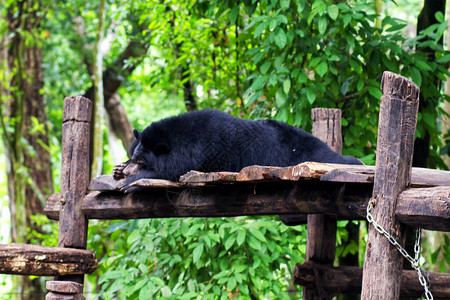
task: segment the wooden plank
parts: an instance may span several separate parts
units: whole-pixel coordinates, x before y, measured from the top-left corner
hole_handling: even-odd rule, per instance
[[[437,230],[447,231],[450,224],[450,187],[435,187],[431,188],[408,189],[400,194],[395,211],[396,211],[396,217],[401,223],[408,224],[415,223],[419,226],[426,229],[431,227]]]
[[[419,89],[414,83],[403,77],[390,72],[384,72],[381,85],[383,93],[381,100],[377,143],[376,166],[373,195],[376,204],[372,211],[373,216],[377,223],[389,232],[391,236],[401,244],[404,244],[403,235],[403,228],[400,222],[395,218],[395,209],[399,194],[410,184],[411,174],[412,155],[417,116]],[[365,256],[361,299],[399,299],[403,257],[397,249],[390,243],[388,239],[379,233],[374,226],[369,226],[367,243]]]
[[[324,293],[329,293],[332,295],[344,293],[345,294],[360,294],[362,285],[362,278],[363,268],[352,266],[343,266],[335,267],[328,265],[316,264],[311,262],[297,265],[294,272],[294,283],[299,285],[308,286],[319,284]],[[420,284],[417,276],[417,272],[412,270],[403,270],[400,286],[400,295],[404,297],[412,297],[421,298],[423,294],[423,288]],[[450,274],[430,272],[429,278],[430,282],[430,289],[435,299],[450,299]]]
[[[124,181],[124,179],[119,180],[115,180],[112,175],[102,175],[95,178],[91,181],[89,185],[88,190],[93,191],[115,191],[113,190],[119,191],[119,187]],[[144,178],[133,182],[130,186],[144,187],[153,188],[170,188],[177,187],[180,185],[177,183],[172,181],[160,179],[152,179]]]
[[[0,244],[0,273],[6,274],[23,275],[50,276],[70,275],[91,273],[97,269],[97,262],[94,251],[56,247],[50,247],[37,245],[21,244]]]
[[[92,104],[89,99],[82,97],[68,97],[64,99],[62,134],[62,155],[61,178],[61,191],[62,199],[60,202],[61,207],[59,219],[59,240],[58,245],[62,247],[82,249],[86,249],[88,220],[85,216],[81,209],[82,202],[89,184],[90,168],[89,150],[90,148],[90,121],[92,110]],[[71,277],[70,280],[83,284],[84,276],[80,275]]]
[[[331,215],[338,219],[364,219],[366,215],[365,209],[373,188],[371,184],[359,184],[309,181],[311,182],[273,182],[258,183],[255,190],[255,185],[250,183],[229,186],[164,189],[150,189],[137,195],[117,192],[92,192],[85,197],[82,208],[89,219],[131,219],[138,218],[191,217],[238,216],[249,214],[256,215],[276,215],[292,213],[299,214],[318,213]],[[421,226],[425,229],[431,230],[450,231],[450,216],[448,212],[448,200],[439,193],[448,193],[449,187],[435,187],[433,188],[411,188],[406,195],[400,194],[397,205],[396,214],[397,218],[407,225],[416,226]],[[192,198],[192,206],[196,206],[195,193],[203,195],[202,206],[212,208],[209,212],[204,208],[201,215],[194,209],[190,210],[176,208],[179,197]],[[46,216],[55,220],[59,219],[60,194],[54,194],[50,198],[45,209]],[[260,207],[259,199],[266,199],[275,197],[288,197],[281,199],[264,200],[268,205]],[[221,200],[219,195],[223,190],[227,190],[228,197]],[[222,204],[218,213],[215,201]],[[409,209],[411,200],[417,203]],[[420,199],[415,196],[413,200],[410,195],[421,195]],[[236,199],[228,200],[236,193]],[[329,194],[321,190],[330,190]],[[429,209],[434,206],[439,209]],[[269,205],[276,202],[276,206]],[[183,210],[183,215],[179,214]],[[208,194],[211,198],[207,199]]]
[[[373,179],[375,174],[375,167],[362,165],[348,165],[332,164],[312,162],[305,162],[295,166],[285,167],[250,166],[243,169],[239,173],[231,172],[216,172],[206,173],[195,171],[191,171],[185,175],[181,176],[178,185],[190,183],[203,183],[214,184],[238,182],[252,182],[282,180],[288,181],[311,180],[357,183],[373,183]],[[450,171],[439,170],[420,168],[412,168],[411,187],[450,186]],[[115,190],[122,180],[114,180],[112,175],[103,175],[99,177],[94,178],[90,185],[89,190],[94,191],[98,191]],[[173,187],[175,182],[167,181],[167,186],[163,186],[162,181],[157,187]],[[147,183],[141,183],[140,186],[145,187],[154,187],[154,183],[150,181]]]
[[[213,172],[207,173],[196,171],[191,171],[186,174],[180,177],[179,182],[187,184],[198,183],[214,183],[227,182],[227,183],[236,181],[236,177],[238,173],[234,172]]]

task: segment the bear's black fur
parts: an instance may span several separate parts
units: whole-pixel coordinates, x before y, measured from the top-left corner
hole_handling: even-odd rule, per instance
[[[222,171],[238,171],[247,166],[253,165],[276,166],[290,166],[307,161],[344,164],[362,164],[359,160],[350,156],[342,156],[333,151],[324,143],[303,130],[287,124],[272,120],[259,120],[255,121],[237,118],[217,110],[206,109],[182,114],[153,123],[140,133],[136,129],[134,133],[137,140],[132,144],[130,151],[133,155],[132,161],[141,165],[140,170],[135,174],[127,178],[122,185],[122,190],[129,192],[134,189],[129,187],[130,183],[142,178],[168,179],[176,181],[182,175],[192,170],[207,172]]]

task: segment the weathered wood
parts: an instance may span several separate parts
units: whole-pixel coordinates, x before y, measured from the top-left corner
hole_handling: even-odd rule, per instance
[[[413,221],[418,227],[427,228],[433,228],[436,230],[448,231],[450,224],[450,187],[433,187],[435,188],[408,189],[401,193],[399,196],[395,210],[397,220],[405,224],[411,224]]]
[[[124,182],[124,179],[119,180],[115,180],[112,175],[102,175],[95,178],[91,181],[89,185],[88,190],[93,191],[110,191],[119,190],[119,186]],[[134,182],[129,186],[156,188],[171,188],[181,186],[177,183],[172,181],[160,179],[150,179],[144,178],[146,179],[141,179]]]
[[[364,202],[360,199],[369,199],[371,192],[369,187],[363,187],[359,184],[326,183],[310,181],[312,182],[282,182],[259,184],[244,184],[197,187],[179,189],[156,189],[146,192],[127,194],[116,192],[96,192],[88,194],[83,203],[83,210],[89,218],[98,219],[114,219],[176,217],[214,217],[248,215],[287,214],[294,212],[305,213],[325,213],[334,216],[348,216],[357,219],[362,219],[365,213]]]
[[[45,300],[85,300],[85,297],[81,294],[64,294],[52,292],[50,292],[46,295]]]
[[[61,193],[62,197],[60,214],[59,233],[59,247],[86,249],[88,220],[85,216],[81,209],[82,202],[89,184],[90,165],[89,167],[90,131],[90,121],[92,109],[92,104],[89,99],[82,97],[68,97],[64,100],[62,134],[62,156],[61,179]],[[83,283],[83,277],[81,274],[70,279],[79,283]]]
[[[213,182],[211,183],[222,182],[234,182],[236,181],[236,177],[238,173],[234,172],[217,172],[205,173],[197,171],[191,171],[186,174],[180,177],[179,181],[181,184],[186,183],[184,184],[201,183],[206,183]]]
[[[377,145],[376,166],[373,195],[376,200],[376,204],[372,211],[375,220],[393,236],[400,244],[404,243],[403,238],[403,229],[400,223],[395,217],[395,209],[398,197],[410,182],[411,176],[412,155],[417,116],[419,89],[414,83],[405,78],[390,72],[384,72],[382,80],[382,87],[383,95],[381,99]],[[371,225],[369,229],[364,263],[362,295],[361,299],[398,299],[399,297],[403,258],[397,249]]]
[[[327,215],[319,214],[311,214],[307,216],[307,239],[305,261],[307,262],[311,261],[326,264],[332,264],[335,258],[336,242],[336,233],[337,225],[336,220]],[[327,144],[331,149],[340,154],[342,153],[341,118],[341,111],[337,109],[316,108],[311,111],[311,115],[313,122],[313,127],[312,134]],[[305,287],[303,291],[303,299],[316,299],[320,297],[322,299],[332,299],[332,297],[327,295],[320,295],[320,290],[313,288]]]
[[[360,294],[362,285],[362,278],[363,268],[352,266],[343,266],[335,267],[328,265],[317,264],[309,262],[297,265],[294,272],[294,283],[303,286],[314,286],[318,283],[325,293],[336,294],[341,293],[348,294]],[[400,295],[406,297],[421,297],[424,291],[418,280],[417,272],[412,270],[402,270],[402,278],[400,286]],[[429,278],[430,282],[430,289],[435,299],[450,299],[450,274],[430,272]]]
[[[124,179],[119,180],[115,180],[113,176],[111,175],[102,175],[97,177],[96,177],[91,180],[88,189],[90,191],[105,191],[118,190],[119,185],[124,182]]]
[[[125,194],[118,192],[92,192],[85,197],[82,208],[88,219],[127,219],[142,218],[238,216],[247,214],[258,215],[276,215],[293,213],[297,214],[318,213],[331,215],[338,219],[364,219],[366,215],[365,209],[373,189],[372,184],[360,184],[310,181],[302,182],[267,182],[255,184],[220,185],[216,187],[206,187],[166,189],[150,189],[144,192],[133,194]],[[436,187],[432,188],[410,188],[405,196],[399,196],[396,212],[397,218],[405,224],[413,226],[421,226],[425,229],[433,230],[450,231],[450,215],[446,206],[449,202],[445,196],[449,191],[449,187]],[[59,194],[53,194],[47,203],[45,213],[49,218],[57,220],[59,216]],[[180,197],[195,197],[197,192],[205,195],[200,204],[194,204],[191,212],[184,207],[179,209],[176,207]],[[420,201],[427,205],[415,205],[409,209],[410,195],[421,195],[421,199],[414,198],[414,202]],[[275,206],[260,206],[259,198],[268,203],[280,203]],[[228,197],[220,200],[220,194],[223,189],[227,190]],[[197,205],[202,205],[202,215],[193,208]],[[216,201],[223,204],[220,208],[216,205]],[[288,197],[281,199],[271,199],[275,197]],[[441,207],[442,209],[430,209],[430,207]],[[211,195],[211,199],[206,199],[207,195]],[[234,193],[238,198],[232,199]],[[322,190],[330,190],[329,194]]]
[[[250,166],[243,169],[238,173],[232,172],[217,172],[205,173],[196,171],[192,171],[180,177],[180,181],[176,185],[188,185],[192,183],[201,183],[214,184],[240,182],[252,182],[282,180],[287,181],[310,180],[357,183],[373,183],[375,166],[330,164],[313,162],[305,162],[294,166],[284,167]],[[420,168],[412,168],[411,187],[418,187],[450,186],[450,171],[439,170]],[[103,175],[93,179],[88,190],[97,191],[115,190],[123,181],[119,180],[114,180],[112,175]],[[173,181],[168,181],[166,186],[160,181],[159,187],[171,187],[175,186]],[[145,187],[154,187],[154,182],[149,180],[148,185],[142,181],[140,186]]]
[[[311,117],[313,122],[312,135],[318,138],[324,142],[334,151],[338,153],[342,153],[342,146],[341,123],[341,109],[319,108],[315,108],[311,110]]]
[[[47,276],[68,275],[91,273],[97,269],[97,262],[94,252],[86,250],[44,246],[23,244],[0,244],[0,273],[6,274],[25,275]]]
[[[67,281],[47,281],[46,284],[46,289],[51,292],[53,292],[65,294],[78,294],[83,292],[83,285],[75,282]]]

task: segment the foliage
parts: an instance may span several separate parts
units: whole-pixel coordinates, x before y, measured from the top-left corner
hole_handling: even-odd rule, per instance
[[[107,39],[111,41],[109,52],[105,54],[105,66],[109,67],[122,52],[130,39],[143,39],[152,45],[145,60],[129,60],[129,64],[141,63],[118,91],[135,128],[142,129],[152,121],[184,111],[182,100],[184,82],[192,82],[195,97],[201,108],[215,107],[242,117],[257,118],[277,118],[308,130],[311,126],[310,111],[312,107],[337,107],[343,110],[344,153],[360,157],[367,163],[374,164],[381,75],[387,69],[407,76],[417,83],[430,103],[419,117],[417,136],[423,136],[427,130],[432,138],[432,164],[443,167],[438,152],[447,150],[438,139],[440,110],[443,99],[440,88],[430,80],[434,75],[444,80],[450,56],[438,43],[446,27],[442,14],[438,18],[442,24],[434,25],[409,41],[401,34],[407,23],[387,16],[383,17],[380,29],[376,27],[371,1],[292,0],[228,0],[153,1],[110,1],[107,16]],[[239,298],[287,298],[294,288],[289,285],[293,265],[303,260],[306,234],[304,227],[287,227],[269,217],[241,218],[142,220],[138,221],[90,222],[88,248],[93,249],[101,260],[101,268],[89,279],[100,291],[99,298]],[[89,67],[95,38],[97,4],[81,0],[71,0],[48,6],[40,35],[44,56],[45,93],[51,136],[51,151],[56,186],[59,179],[62,100],[67,95],[83,94],[92,83]],[[443,271],[449,264],[449,241],[446,237],[443,246],[430,256],[432,263],[439,263]],[[44,224],[44,230],[52,233],[30,232],[36,241],[56,244],[55,228]],[[354,243],[337,249],[338,256],[354,253],[359,249]],[[347,239],[344,222],[338,222],[338,244]],[[113,164],[106,154],[104,171],[109,174]],[[428,47],[435,49],[435,56],[428,56],[422,51]],[[45,224],[39,216],[34,222]],[[438,261],[440,253],[444,253],[444,260]]]
[[[443,240],[442,244],[436,249],[428,254],[427,257],[427,262],[432,265],[437,265],[438,267],[439,272],[446,273],[448,273],[448,271],[450,267],[450,236],[447,234],[443,234],[441,237]],[[429,256],[430,259],[428,259]]]
[[[259,299],[268,296],[285,299],[289,299],[288,288],[292,270],[296,263],[304,260],[306,232],[302,226],[288,227],[283,225],[278,221],[267,218],[239,218],[179,219],[147,220],[113,223],[106,231],[111,234],[109,241],[114,241],[113,251],[100,262],[108,271],[101,276],[102,291],[99,296],[106,299],[118,298],[138,298],[142,299],[157,298],[192,299],[239,298],[246,299],[251,296]]]
[[[184,81],[191,80],[196,88],[196,97],[201,107],[217,107],[245,117],[273,117],[307,129],[311,126],[309,111],[313,107],[337,107],[343,110],[344,153],[361,157],[366,163],[374,164],[381,75],[385,69],[407,76],[420,85],[424,94],[435,102],[427,111],[419,116],[418,136],[422,136],[427,129],[434,138],[438,136],[436,122],[442,97],[439,88],[432,84],[422,85],[432,75],[444,76],[448,55],[437,42],[441,37],[446,24],[435,25],[413,40],[405,40],[401,31],[406,26],[405,22],[387,16],[382,19],[382,28],[374,28],[375,14],[371,13],[371,4],[356,2],[334,4],[330,1],[273,1],[163,1],[147,1],[138,5],[141,22],[149,25],[142,34],[152,43],[149,55],[132,77],[147,88],[161,88],[161,93],[157,98],[168,99],[182,93],[181,87]],[[279,274],[280,266],[293,262],[280,256],[280,261],[268,263],[252,277],[249,271],[258,255],[247,240],[238,245],[236,235],[229,235],[234,230],[240,232],[245,227],[245,237],[251,236],[248,226],[258,219],[183,219],[140,221],[114,223],[107,231],[112,233],[100,239],[115,242],[104,246],[114,249],[102,260],[100,297],[172,297],[215,298],[236,296],[236,286],[244,299],[251,295],[257,298],[286,295],[288,280]],[[269,235],[285,229],[288,241],[296,239],[299,233],[264,218],[258,222],[266,240],[270,241]],[[344,256],[365,248],[351,243],[345,247],[338,247],[337,254]],[[347,239],[346,222],[339,222],[338,244]],[[257,294],[258,286],[251,278],[259,278],[268,285],[263,290],[268,294]],[[210,239],[226,223],[231,229],[215,240]],[[436,58],[429,57],[419,49],[431,46],[436,50]],[[304,238],[293,244],[277,243],[280,248],[303,245]],[[143,108],[138,105],[130,105],[132,112]],[[251,254],[247,260],[240,256],[246,251]],[[292,253],[301,256],[303,250],[294,249]],[[437,137],[433,142],[434,147],[440,147]],[[236,277],[236,269],[245,271]],[[139,103],[136,99],[126,99],[132,103]],[[146,107],[155,102],[140,103]],[[270,258],[275,253],[267,249]],[[432,41],[425,41],[425,37],[431,37]],[[121,91],[131,90],[129,85]]]
[[[423,136],[426,130],[433,137],[434,153],[441,147],[436,121],[441,112],[438,104],[444,100],[438,85],[427,79],[435,76],[445,80],[448,57],[438,41],[447,27],[442,16],[438,19],[443,23],[432,26],[412,40],[408,40],[401,34],[407,23],[387,16],[382,18],[382,28],[374,28],[376,15],[371,12],[372,2],[336,3],[330,1],[200,1],[179,3],[175,1],[161,3],[147,2],[143,5],[153,12],[148,15],[151,20],[149,27],[153,49],[151,58],[159,68],[153,67],[149,73],[151,84],[180,87],[180,79],[192,80],[200,92],[197,96],[201,106],[218,106],[235,113],[251,113],[252,117],[272,117],[310,130],[311,124],[309,113],[312,107],[339,107],[343,112],[344,153],[360,157],[367,163],[373,164],[377,129],[379,100],[381,96],[380,82],[383,71],[388,70],[407,76],[421,86],[423,96],[431,102],[426,111],[419,115],[417,137]],[[436,52],[436,57],[430,57],[422,50],[431,46]],[[434,154],[432,164],[444,167],[438,155]],[[185,67],[188,78],[179,77],[179,66]]]
[[[375,144],[379,102],[381,96],[380,81],[383,71],[388,70],[409,77],[420,86],[424,97],[433,101],[428,110],[419,116],[417,135],[422,137],[426,129],[435,138],[432,145],[439,145],[436,121],[440,112],[437,103],[442,102],[443,97],[438,86],[432,84],[422,85],[426,77],[437,76],[443,80],[448,73],[444,66],[447,61],[445,50],[437,43],[446,28],[445,23],[432,26],[412,40],[407,41],[400,32],[407,24],[387,16],[382,21],[382,28],[374,29],[373,25],[376,16],[367,12],[367,3],[341,3],[335,4],[331,1],[291,1],[267,2],[263,1],[259,4],[266,14],[256,18],[247,26],[253,29],[254,37],[260,40],[258,47],[252,47],[247,53],[258,67],[258,71],[247,78],[253,82],[246,91],[246,105],[277,107],[275,118],[305,127],[309,127],[310,119],[308,113],[312,107],[337,107],[342,109],[343,119],[344,153],[362,157],[366,162],[373,163],[373,148]],[[431,45],[440,59],[428,58],[426,53],[420,50]],[[439,158],[434,156],[436,163],[440,162]],[[427,36],[433,41],[424,41]]]

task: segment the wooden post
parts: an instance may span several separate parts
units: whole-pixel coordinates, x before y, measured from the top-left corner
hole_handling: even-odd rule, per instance
[[[332,264],[334,260],[336,247],[336,221],[328,216],[317,214],[307,216],[307,244],[305,261],[311,261],[324,264]],[[330,148],[339,153],[342,153],[341,118],[341,111],[338,109],[314,108],[311,113],[313,122],[313,127],[312,134],[326,143]],[[316,289],[304,287],[303,292],[303,299],[332,299],[332,295],[327,295],[316,287]]]
[[[83,291],[83,285],[75,282],[69,281],[46,281],[46,289],[50,292],[46,296],[45,300],[85,300],[85,299],[82,293]]]
[[[412,158],[414,139],[417,117],[419,94],[419,88],[410,80],[390,72],[385,72],[382,79],[381,88],[383,92],[380,107],[377,146],[376,167],[373,194],[375,201],[375,207],[371,210],[375,220],[380,225],[401,244],[404,243],[402,231],[404,229],[395,217],[395,209],[398,196],[406,187],[410,183]],[[363,273],[362,299],[399,299],[403,257],[393,245],[371,225],[368,234]]]
[[[59,246],[69,248],[86,249],[88,220],[85,216],[81,209],[83,199],[86,193],[89,184],[90,168],[89,160],[90,138],[90,125],[92,104],[89,99],[82,97],[68,97],[64,100],[62,134],[62,156],[61,179],[61,194],[62,196],[59,223]],[[78,283],[83,284],[84,275],[74,275],[72,276],[60,276],[57,280],[70,280]]]

